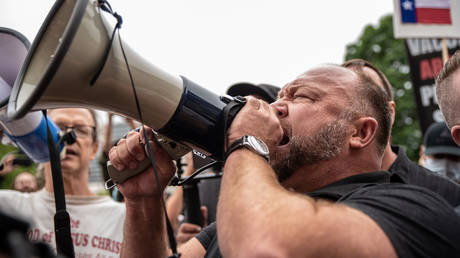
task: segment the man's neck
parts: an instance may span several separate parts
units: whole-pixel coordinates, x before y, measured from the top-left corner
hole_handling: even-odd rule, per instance
[[[88,171],[84,172],[65,172],[63,171],[62,175],[65,195],[91,196],[96,195],[89,189],[88,182],[88,177],[84,175],[89,175]],[[45,188],[48,192],[53,193],[54,191],[52,179],[51,171],[45,171],[46,178],[45,181]]]
[[[340,160],[340,159],[325,161],[316,165],[306,166],[297,171],[289,178],[282,183],[283,186],[288,189],[292,189],[300,193],[306,193],[315,191],[335,182],[351,176],[372,172],[380,170],[379,162],[369,162],[369,157],[368,155],[361,158],[357,157],[353,159]]]
[[[381,169],[384,170],[388,170],[397,158],[397,154],[394,153],[391,148],[391,144],[390,143],[386,146],[385,150],[382,163]]]

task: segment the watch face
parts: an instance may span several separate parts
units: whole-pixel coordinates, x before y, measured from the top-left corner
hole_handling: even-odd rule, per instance
[[[254,148],[260,152],[265,155],[267,155],[269,154],[269,150],[265,143],[262,141],[253,136],[248,136],[248,141]]]

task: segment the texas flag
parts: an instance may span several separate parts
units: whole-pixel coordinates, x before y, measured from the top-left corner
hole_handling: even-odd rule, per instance
[[[450,0],[400,0],[401,9],[402,23],[410,23],[433,24],[452,24],[451,19],[451,15],[450,8],[451,10]]]

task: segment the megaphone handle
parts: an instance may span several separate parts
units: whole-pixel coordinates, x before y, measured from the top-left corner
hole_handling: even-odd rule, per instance
[[[127,169],[129,170],[120,171],[116,169],[111,165],[110,161],[107,162],[108,173],[110,177],[112,182],[116,184],[121,183],[145,170],[153,163],[147,158],[139,164],[138,168],[133,170]],[[172,159],[177,159],[181,157],[187,153],[191,151],[191,148],[181,143],[172,140],[162,135],[156,134],[155,138],[157,142],[168,154]]]
[[[108,173],[113,182],[116,184],[122,183],[128,179],[142,172],[150,166],[151,166],[151,161],[147,158],[139,164],[138,168],[133,170],[129,169],[122,171],[117,170],[108,160],[107,165]]]

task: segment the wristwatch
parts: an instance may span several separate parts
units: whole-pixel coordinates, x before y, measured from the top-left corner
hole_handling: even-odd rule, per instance
[[[261,156],[267,160],[268,163],[269,161],[269,150],[266,144],[261,140],[251,135],[245,135],[231,144],[226,153],[225,158],[225,159],[234,151],[240,148],[244,147]]]

